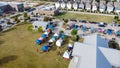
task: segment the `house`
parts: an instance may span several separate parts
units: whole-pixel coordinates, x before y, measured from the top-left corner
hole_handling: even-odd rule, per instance
[[[120,55],[120,51],[118,50],[113,49],[109,48],[108,47],[108,41],[100,36],[95,34],[96,35],[92,35],[84,37],[85,41],[84,39],[83,43],[76,42],[75,41],[73,50],[72,55],[73,56],[72,60],[71,60],[68,68],[120,68],[120,58],[119,60]]]
[[[80,10],[85,9],[85,6],[83,2],[80,2],[79,4],[79,8]]]
[[[108,2],[107,5],[107,10],[109,13],[113,11],[114,9],[114,7],[113,2]]]
[[[87,11],[91,11],[91,2],[85,2],[85,8]]]
[[[63,10],[64,8],[65,10],[66,4],[63,0],[60,4],[60,6]]]
[[[33,27],[33,30],[36,30],[40,27],[42,27],[43,31],[45,30],[48,23],[49,22],[40,21],[36,21],[32,23]]]
[[[72,9],[72,5],[69,1],[67,4],[67,9]]]
[[[114,2],[115,11],[114,9],[114,11],[119,14],[120,14],[120,2]]]
[[[99,7],[99,11],[102,12],[106,11],[106,2],[104,1],[100,1]]]
[[[92,3],[92,11],[97,11],[98,9],[98,2],[94,1]]]
[[[77,10],[79,6],[77,2],[76,1],[73,5],[73,9]]]
[[[55,3],[55,6],[57,10],[60,6],[61,1],[59,1]]]

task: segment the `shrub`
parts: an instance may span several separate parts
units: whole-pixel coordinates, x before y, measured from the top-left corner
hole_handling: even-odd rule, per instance
[[[42,32],[43,30],[42,26],[41,28],[40,26],[38,29],[38,32]]]
[[[68,23],[68,19],[64,19],[64,22],[67,23]]]
[[[60,34],[65,32],[62,30],[61,29]]]
[[[78,36],[76,35],[75,34],[72,38],[73,41],[78,41]]]
[[[3,30],[1,24],[0,26],[0,32]]]
[[[29,26],[28,26],[27,30],[30,31],[34,30],[33,29],[33,26],[31,25]]]
[[[52,18],[48,17],[44,17],[44,21],[52,21]]]
[[[73,29],[71,32],[71,34],[72,36],[77,35],[77,30]]]

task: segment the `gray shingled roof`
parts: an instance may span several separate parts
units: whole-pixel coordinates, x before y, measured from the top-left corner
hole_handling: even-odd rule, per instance
[[[86,4],[85,2],[86,8],[91,8],[91,3],[90,2],[86,2]]]
[[[98,6],[98,2],[94,1],[92,2],[92,6]]]
[[[114,2],[115,9],[116,8],[120,8],[120,2]]]
[[[100,1],[100,5],[98,6],[103,7],[101,6],[106,6],[106,2],[104,1]]]
[[[113,7],[113,5],[114,7],[113,2],[108,2],[107,5],[107,7]]]

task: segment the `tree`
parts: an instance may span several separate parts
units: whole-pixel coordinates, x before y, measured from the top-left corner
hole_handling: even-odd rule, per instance
[[[1,24],[0,26],[0,32],[3,30]]]
[[[75,42],[78,38],[77,34],[77,30],[73,29],[71,32],[73,42],[74,40]]]
[[[120,18],[117,16],[115,16],[114,19],[117,20]]]
[[[48,17],[44,17],[44,21],[52,21],[52,18]]]
[[[77,35],[77,30],[73,29],[71,32],[71,34],[72,36]]]
[[[60,34],[64,33],[63,29],[62,31],[61,29]]]
[[[68,23],[68,19],[64,19],[64,22],[67,23]]]
[[[118,16],[115,16],[114,19],[116,23],[120,24],[120,20]]]
[[[42,32],[43,30],[42,26],[41,28],[40,26],[38,29],[38,32]]]
[[[94,0],[99,3],[101,1],[99,0]]]
[[[24,18],[27,18],[28,16],[27,12],[24,12],[23,14]]]
[[[44,21],[48,21],[50,19],[48,17],[44,17]]]
[[[31,25],[29,26],[28,26],[27,30],[30,31],[34,30],[33,29],[33,26]]]
[[[17,18],[19,17],[14,17],[14,21],[17,23],[19,23],[21,21]]]
[[[8,20],[7,23],[8,25],[11,24],[10,20]]]
[[[33,11],[31,14],[32,15],[34,15]]]
[[[27,12],[25,12],[23,13],[24,21],[25,23],[27,19],[28,21],[28,16]]]

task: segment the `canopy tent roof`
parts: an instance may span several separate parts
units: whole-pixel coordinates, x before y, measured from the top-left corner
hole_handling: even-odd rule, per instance
[[[63,55],[64,58],[68,58],[69,60],[70,56],[69,58],[70,53],[67,51],[65,51]]]
[[[56,46],[60,47],[63,41],[61,38],[56,41]]]

